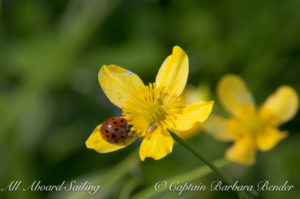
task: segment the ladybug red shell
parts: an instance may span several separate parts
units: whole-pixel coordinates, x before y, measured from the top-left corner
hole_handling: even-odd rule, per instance
[[[103,139],[110,143],[117,143],[124,142],[127,138],[130,131],[130,125],[127,124],[127,120],[123,118],[119,117],[113,117],[104,121],[100,129],[100,133]]]

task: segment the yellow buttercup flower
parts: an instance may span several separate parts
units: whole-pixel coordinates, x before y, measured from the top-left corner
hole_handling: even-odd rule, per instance
[[[143,161],[147,156],[157,160],[162,158],[171,153],[174,143],[173,139],[167,130],[186,130],[191,128],[198,122],[202,122],[206,120],[212,110],[213,102],[197,102],[184,106],[181,102],[180,97],[185,87],[188,75],[188,58],[185,52],[180,47],[175,46],[171,55],[166,58],[159,70],[155,82],[148,85],[144,85],[143,81],[134,73],[116,65],[105,65],[100,69],[98,77],[100,85],[107,97],[113,104],[122,109],[124,118],[132,125],[131,130],[134,133],[123,143],[117,143],[115,144],[107,142],[103,139],[100,133],[101,124],[95,129],[86,142],[87,147],[95,150],[100,153],[105,153],[117,150],[129,145],[135,140],[140,137],[144,138],[140,147],[140,157]]]
[[[251,165],[255,162],[255,155],[257,150],[263,151],[267,151],[273,148],[277,143],[289,134],[285,131],[279,131],[278,126],[294,117],[298,108],[298,97],[296,91],[292,88],[288,86],[280,86],[277,91],[266,99],[266,101],[258,108],[255,107],[254,99],[242,79],[235,75],[225,75],[220,81],[217,87],[217,93],[221,104],[231,115],[231,117],[227,119],[214,115],[213,114],[205,124],[205,128],[217,138],[224,141],[233,141],[234,143],[226,152],[226,157],[231,160],[242,164]]]

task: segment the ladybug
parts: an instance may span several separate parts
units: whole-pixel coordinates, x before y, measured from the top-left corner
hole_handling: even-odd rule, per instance
[[[124,142],[127,138],[128,136],[132,136],[132,132],[130,132],[131,125],[128,125],[126,119],[119,117],[113,117],[104,121],[100,129],[100,133],[103,139],[108,142],[111,143],[117,143]]]

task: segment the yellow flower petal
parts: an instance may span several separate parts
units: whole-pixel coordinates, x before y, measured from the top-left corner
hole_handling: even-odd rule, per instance
[[[173,139],[170,134],[159,127],[157,127],[153,132],[149,133],[147,133],[140,147],[140,151],[139,152],[141,160],[143,160],[144,161],[146,157],[150,157],[156,160],[160,159],[172,152],[173,145],[174,143]]]
[[[257,133],[256,138],[257,146],[259,150],[263,151],[267,151],[271,149],[280,141],[288,136],[288,133],[285,131],[281,132],[277,130],[279,129],[273,128],[270,128],[266,129],[262,132]]]
[[[228,112],[232,114],[236,114],[238,110],[241,105],[254,105],[254,101],[252,96],[245,84],[243,80],[238,76],[236,75],[231,74],[223,77],[220,81],[217,87],[217,92],[219,100],[222,105]]]
[[[227,129],[227,133],[232,136],[234,140],[238,140],[248,135],[252,134],[252,133],[251,129],[247,128],[238,118],[234,117],[229,119],[228,118]]]
[[[208,102],[199,102],[188,105],[183,108],[183,110],[182,114],[179,114],[174,122],[175,127],[174,128],[174,129],[183,131],[187,130],[191,128],[195,125],[196,122],[200,122],[201,123],[203,122],[207,119],[211,112],[213,105],[214,102],[212,101]]]
[[[227,148],[226,155],[225,153],[226,158],[235,162],[247,165],[253,165],[255,161],[256,151],[254,143],[253,143],[248,139],[243,139],[236,141],[228,150]]]
[[[296,113],[298,109],[298,97],[296,91],[292,88],[288,86],[280,86],[282,87],[278,88],[276,92],[267,98],[266,102],[264,103],[263,107],[271,110],[276,114],[277,118],[279,124],[286,122],[295,116]]]
[[[166,93],[167,93],[167,97],[175,97],[180,96],[185,87],[188,75],[188,57],[184,51],[179,47],[175,46],[172,53],[169,57],[167,57],[160,68],[158,73],[156,77],[156,86],[161,89]]]
[[[100,133],[100,129],[102,124],[99,124],[95,129],[86,141],[86,147],[90,149],[94,149],[96,151],[100,153],[106,153],[121,149],[129,145],[138,138],[136,137],[130,137],[123,143],[119,143],[113,144],[108,142],[103,139]]]
[[[205,121],[204,126],[204,130],[208,133],[210,134],[217,139],[223,141],[229,141],[233,140],[233,139],[232,135],[228,133],[227,128],[228,120],[223,118],[216,115],[212,115]]]
[[[116,65],[104,65],[100,70],[98,75],[98,79],[101,87],[105,94],[113,104],[114,104],[120,108],[122,108],[125,104],[128,99],[133,98],[140,89],[144,87],[144,85],[141,79],[135,74],[123,68]]]
[[[263,106],[261,106],[258,113],[261,120],[265,125],[272,126],[278,126],[278,120],[277,116],[273,110],[265,107]]]

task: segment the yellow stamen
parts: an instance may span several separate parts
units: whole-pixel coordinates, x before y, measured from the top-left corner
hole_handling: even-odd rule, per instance
[[[176,115],[182,112],[182,107],[179,101],[179,99],[173,96],[169,96],[164,90],[163,88],[159,88],[154,84],[150,83],[149,86],[142,88],[136,93],[135,98],[128,101],[123,109],[123,116],[127,119],[129,124],[133,126],[131,130],[136,132],[136,136],[143,136],[147,133],[149,133],[159,126],[166,128],[170,127],[174,123],[172,122],[176,119]]]

